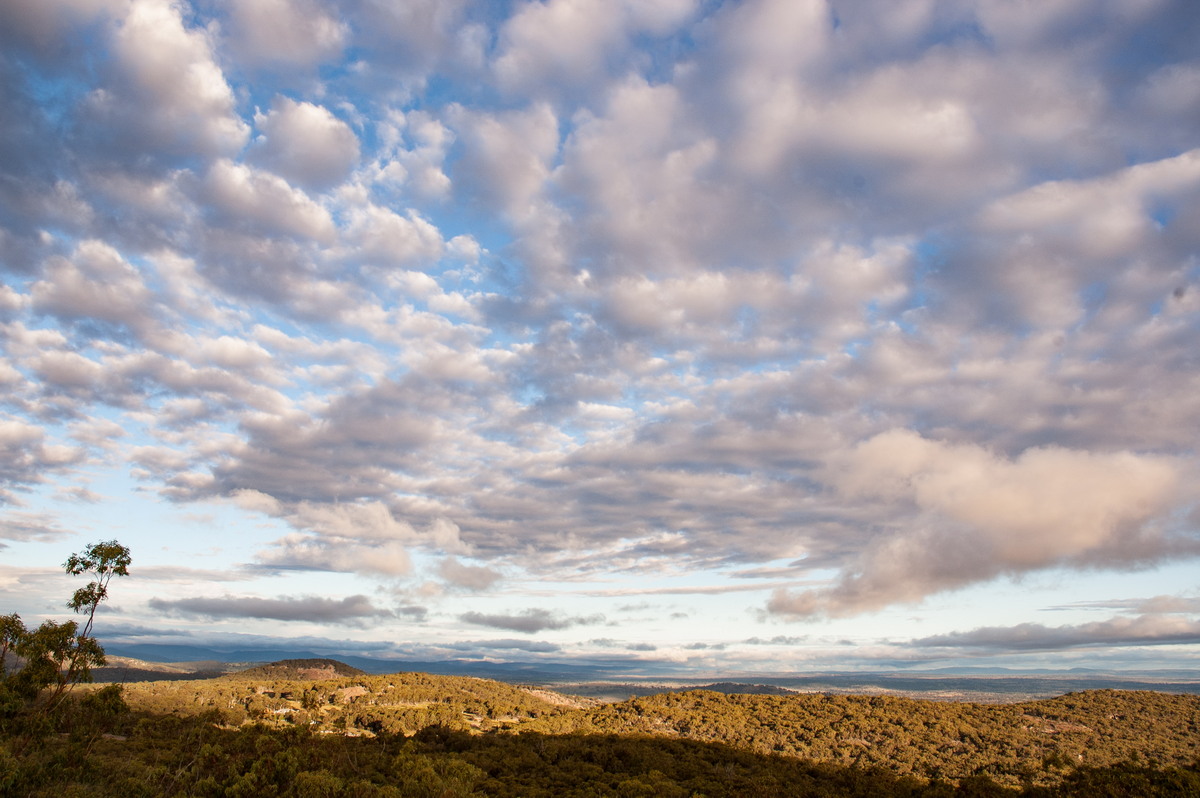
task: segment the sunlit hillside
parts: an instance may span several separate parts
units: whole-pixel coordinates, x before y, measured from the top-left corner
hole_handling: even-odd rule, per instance
[[[1088,691],[1030,703],[978,704],[875,696],[726,694],[704,690],[659,694],[611,704],[482,679],[411,673],[368,675],[326,660],[278,663],[216,678],[138,682],[116,687],[80,686],[56,720],[58,733],[43,737],[6,733],[0,753],[4,795],[357,796],[701,796],[1200,795],[1200,697],[1140,691]]]

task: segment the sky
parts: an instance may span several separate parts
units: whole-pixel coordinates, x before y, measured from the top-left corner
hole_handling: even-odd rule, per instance
[[[1195,668],[1200,650],[1200,11],[1194,0],[513,0],[0,0],[0,611],[60,621],[76,586],[59,564],[91,542],[118,539],[134,558],[94,626],[104,645],[286,648],[407,660],[599,663],[647,674],[996,667]]]

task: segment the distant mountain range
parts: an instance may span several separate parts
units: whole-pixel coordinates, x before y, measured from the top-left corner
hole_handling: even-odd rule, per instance
[[[1107,672],[1088,668],[1019,670],[980,667],[944,668],[921,671],[840,672],[782,674],[740,673],[697,675],[689,673],[635,674],[631,665],[620,661],[588,663],[539,662],[531,663],[466,660],[418,661],[363,657],[281,649],[218,649],[173,645],[107,645],[111,667],[97,670],[97,681],[135,681],[208,677],[286,661],[317,660],[348,665],[346,673],[331,670],[329,678],[349,674],[351,668],[370,674],[414,672],[448,676],[472,676],[511,683],[546,685],[565,692],[614,700],[678,689],[706,689],[721,692],[759,693],[816,692],[869,694],[878,693],[961,700],[1010,700],[1051,696],[1088,689],[1152,690],[1200,695],[1200,672],[1188,670],[1154,670]]]

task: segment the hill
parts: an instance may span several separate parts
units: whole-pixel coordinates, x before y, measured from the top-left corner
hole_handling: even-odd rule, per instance
[[[254,667],[232,674],[241,678],[310,681],[335,679],[340,677],[365,676],[366,672],[337,660],[324,658],[312,659],[286,659]]]
[[[895,697],[806,694],[784,697],[695,691],[648,696],[532,722],[523,728],[554,734],[650,735],[726,744],[745,750],[846,764],[877,766],[902,775],[959,779],[983,773],[1012,786],[1078,765],[1105,766],[1137,758],[1185,766],[1200,760],[1200,697],[1137,691],[1098,690],[1021,703],[991,704],[919,700]]]
[[[539,717],[556,715],[597,703],[542,690],[475,678],[412,673],[372,675],[359,672],[334,679],[313,679],[306,675],[319,669],[284,662],[205,680],[132,683],[124,686],[125,699],[132,709],[148,713],[190,715],[217,712],[225,723],[242,724],[251,722],[308,727],[315,731],[334,731],[360,736],[380,734],[412,734],[431,725],[464,730],[502,729]],[[342,664],[343,670],[357,670]]]
[[[306,668],[278,665],[212,680],[127,685],[126,698],[131,707],[145,712],[187,714],[217,711],[226,724],[256,723],[365,737],[419,732],[430,727],[469,733],[509,731],[554,736],[598,735],[651,737],[727,745],[742,751],[847,765],[880,767],[896,775],[959,780],[982,774],[1011,786],[1038,779],[1053,781],[1077,766],[1107,767],[1135,758],[1173,765],[1188,765],[1200,758],[1200,697],[1141,691],[1087,691],[1044,700],[999,704],[919,700],[899,697],[820,694],[771,695],[701,690],[663,693],[610,704],[482,679],[409,673],[381,676],[361,674],[331,680],[273,679],[271,673],[304,673]]]

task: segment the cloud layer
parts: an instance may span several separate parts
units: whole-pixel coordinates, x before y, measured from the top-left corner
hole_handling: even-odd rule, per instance
[[[527,633],[563,632],[617,611],[563,606],[525,587],[635,578],[648,595],[732,595],[749,585],[766,622],[810,622],[912,608],[943,594],[1049,572],[1130,574],[1200,554],[1195,430],[1200,428],[1200,232],[1200,18],[1188,0],[1073,0],[1015,12],[1007,2],[905,0],[870,10],[839,0],[644,3],[549,0],[502,6],[456,2],[49,0],[0,3],[0,498],[9,545],[57,538],[78,501],[106,507],[113,479],[134,480],[137,503],[237,514],[253,541],[208,531],[238,577],[297,581],[227,597],[158,593],[147,608],[179,617],[347,620],[418,618]],[[1069,632],[1036,625],[921,637],[922,645],[1080,636],[1137,644],[1115,619]],[[502,597],[493,612],[462,602]]]

